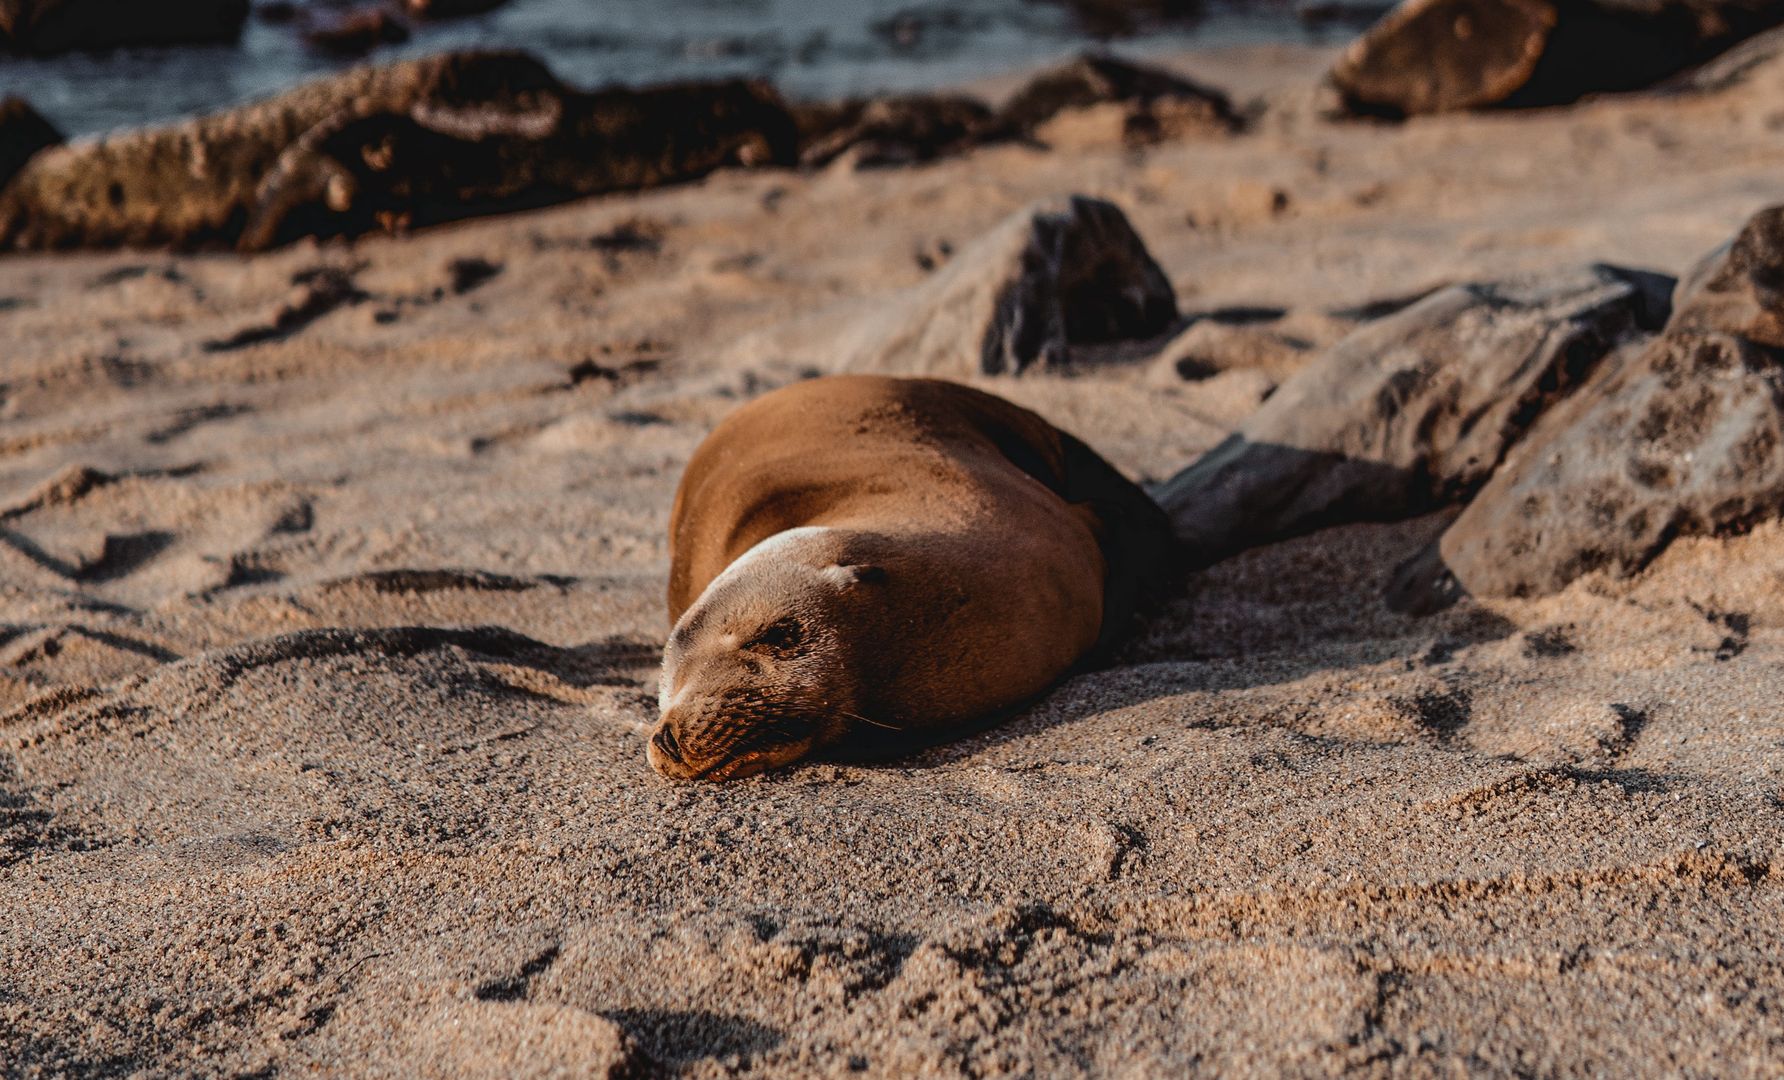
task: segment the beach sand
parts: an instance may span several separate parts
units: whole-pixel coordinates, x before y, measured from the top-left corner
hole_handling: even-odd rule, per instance
[[[690,186],[261,257],[81,254],[0,259],[0,1071],[10,1075],[1332,1075],[1775,1075],[1784,1069],[1784,525],[1676,543],[1635,579],[1590,576],[1545,601],[1471,601],[1422,620],[1386,611],[1381,586],[1448,518],[1343,527],[1249,552],[1192,576],[1106,670],[1079,674],[992,730],[888,764],[817,763],[725,786],[672,785],[646,767],[667,577],[665,522],[681,466],[716,420],[746,398],[824,366],[821,336],[786,329],[867,308],[1032,199],[1076,191],[1125,208],[1191,312],[1261,320],[1314,350],[1356,324],[1356,307],[1456,282],[1599,261],[1678,274],[1784,192],[1784,70],[1710,96],[1622,96],[1558,110],[1374,124],[1323,120],[1317,83],[1331,52],[1287,47],[1186,54],[1173,66],[1236,93],[1253,130],[1128,150],[1094,114],[1060,129],[1052,150],[1014,144],[907,170],[724,173]],[[977,384],[1037,410],[1146,482],[1162,481],[1222,438],[1295,359],[1190,382],[1142,363]]]

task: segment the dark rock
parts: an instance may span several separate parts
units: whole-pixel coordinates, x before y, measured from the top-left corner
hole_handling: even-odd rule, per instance
[[[238,38],[248,13],[248,0],[167,0],[158,4],[137,0],[0,0],[0,45],[17,52],[46,55],[76,50],[102,50],[121,47],[233,41]]]
[[[1784,505],[1784,349],[1773,291],[1784,278],[1784,207],[1775,207],[1752,218],[1739,236],[1680,288],[1677,307],[1664,332],[1644,348],[1621,351],[1561,408],[1547,415],[1437,542],[1399,571],[1389,601],[1409,611],[1432,610],[1465,593],[1502,596],[1547,595],[1593,569],[1627,575],[1642,568],[1677,536],[1727,534],[1779,515]]]
[[[791,164],[795,142],[792,121],[771,90],[758,82],[735,81],[580,93],[561,88],[532,100],[455,106],[421,101],[406,110],[347,115],[317,126],[285,152],[266,182],[238,246],[251,250],[283,244],[302,236],[356,235],[375,230],[400,231],[478,215],[535,207],[594,193],[638,189],[693,179],[727,165]]]
[[[1062,111],[1109,103],[1129,105],[1130,124],[1143,128],[1146,116],[1167,111],[1174,114],[1191,113],[1208,127],[1232,132],[1242,126],[1227,97],[1219,91],[1156,68],[1130,63],[1108,55],[1088,54],[1036,76],[1005,103],[997,116],[1002,127],[1032,135]]]
[[[1406,0],[1350,45],[1331,70],[1331,78],[1353,111],[1410,115],[1466,109],[1501,103],[1531,79],[1558,18],[1556,8],[1546,0]]]
[[[354,70],[311,83],[259,103],[169,126],[125,133],[39,153],[0,196],[0,238],[7,246],[27,248],[130,246],[233,246],[258,200],[258,189],[286,151],[317,126],[348,113],[407,110],[420,101],[462,104],[509,101],[518,109],[556,92],[558,85],[548,70],[532,58],[512,53],[464,53]]]
[[[406,10],[417,17],[439,19],[461,17],[486,13],[504,5],[508,0],[403,0],[403,5]]]
[[[1494,106],[1520,107],[1565,104],[1588,94],[1645,88],[1710,57],[1745,37],[1783,21],[1784,10],[1774,3],[1662,0],[1406,0],[1353,43],[1332,69],[1332,79],[1353,113],[1401,116]]]
[[[1753,36],[1702,64],[1677,76],[1663,85],[1663,89],[1686,92],[1713,92],[1725,90],[1745,83],[1763,69],[1777,65],[1784,60],[1784,29],[1772,29]]]
[[[860,165],[904,164],[927,161],[963,150],[1001,135],[994,130],[992,110],[978,99],[957,95],[907,95],[879,99],[797,106],[792,110],[800,131],[800,163],[806,166],[823,166],[853,149]]]
[[[1339,523],[1410,516],[1466,497],[1485,482],[1507,451],[1547,407],[1580,383],[1611,350],[1664,320],[1670,278],[1598,266],[1570,273],[1445,289],[1396,314],[1358,328],[1281,386],[1233,435],[1163,485],[1156,494],[1193,556],[1209,562],[1249,547]]]
[[[1193,131],[1233,132],[1242,126],[1228,99],[1218,91],[1161,70],[1093,53],[1036,76],[995,113],[975,97],[945,94],[918,94],[806,104],[791,107],[800,131],[801,164],[820,166],[852,152],[860,166],[920,163],[1010,138],[1045,136],[1047,124],[1061,115],[1100,106],[1123,106],[1121,137],[1140,144]]]
[[[563,86],[540,62],[519,53],[460,53],[350,71],[229,112],[159,128],[45,150],[33,157],[0,195],[0,242],[15,248],[146,246],[258,248],[308,235],[353,235],[373,229],[440,222],[477,213],[547,203],[577,195],[691,179],[730,162],[791,162],[796,142],[791,119],[772,93],[752,84],[732,83],[582,93]]]
[[[1172,287],[1118,207],[1103,200],[1074,196],[1043,202],[1015,214],[957,254],[933,276],[848,329],[828,345],[845,370],[947,375],[1010,374],[1068,364],[1073,345],[1151,337],[1170,327],[1178,315]]]
[[[303,36],[306,43],[315,48],[336,54],[354,56],[364,55],[383,45],[400,43],[409,40],[410,31],[403,22],[382,8],[361,8],[329,16],[305,30]]]
[[[17,97],[0,98],[0,190],[38,151],[63,143],[62,135],[26,101]]]
[[[1757,214],[1733,240],[1715,249],[1681,280],[1674,296],[1674,312],[1667,331],[1696,331],[1734,334],[1770,348],[1784,348],[1784,207],[1773,207]]]

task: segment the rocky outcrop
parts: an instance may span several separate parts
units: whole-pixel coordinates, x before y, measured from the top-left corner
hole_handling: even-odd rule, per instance
[[[1609,352],[1664,320],[1671,279],[1596,265],[1571,273],[1449,288],[1352,332],[1279,388],[1234,434],[1155,492],[1192,556],[1208,562],[1248,547],[1343,522],[1404,517],[1467,497],[1487,479],[1509,449],[1547,407],[1581,383]]]
[[[1039,136],[1046,125],[1062,112],[1114,104],[1124,107],[1124,135],[1131,141],[1142,142],[1193,128],[1217,132],[1234,132],[1243,126],[1225,93],[1157,68],[1131,63],[1108,55],[1086,54],[1061,66],[1040,73],[1013,95],[999,112],[998,119],[1004,129]]]
[[[167,127],[67,145],[35,155],[0,195],[0,242],[17,249],[88,246],[263,247],[309,235],[339,235],[432,222],[521,205],[536,205],[582,194],[692,179],[729,162],[791,161],[795,139],[791,119],[770,90],[744,83],[690,84],[645,91],[579,92],[561,85],[543,65],[521,53],[462,53],[351,71],[236,110]]]
[[[129,46],[233,41],[238,38],[249,11],[248,0],[169,0],[150,4],[139,0],[0,0],[0,48],[39,56],[77,50],[100,50]]]
[[[991,109],[977,98],[947,94],[920,94],[794,106],[792,110],[800,132],[800,163],[807,166],[823,166],[852,151],[856,164],[863,166],[896,165],[924,162],[959,152],[1003,136]]]
[[[250,251],[279,245],[304,236],[354,235],[377,230],[396,232],[477,215],[543,205],[582,195],[644,188],[693,179],[729,164],[790,163],[794,145],[792,123],[765,85],[743,81],[586,93],[559,91],[518,107],[450,106],[423,101],[403,111],[348,113],[314,128],[284,154],[258,191],[256,206],[237,245]]]
[[[1682,92],[1717,92],[1747,83],[1765,73],[1776,83],[1780,68],[1784,68],[1784,28],[1775,28],[1756,35],[1717,55],[1707,62],[1681,74],[1663,85],[1666,90]]]
[[[1040,203],[1015,214],[963,250],[932,277],[845,330],[833,345],[842,370],[934,375],[1013,374],[1068,365],[1074,345],[1151,337],[1167,329],[1178,315],[1171,285],[1119,208],[1103,200],[1074,196]]]
[[[62,135],[26,101],[17,97],[0,98],[0,190],[37,152],[63,143]]]
[[[1467,109],[1501,103],[1531,80],[1557,21],[1557,10],[1546,0],[1406,0],[1351,45],[1332,68],[1331,77],[1353,111],[1410,115]]]
[[[1132,63],[1108,55],[1087,54],[1035,76],[995,111],[976,98],[955,94],[919,94],[797,105],[792,108],[800,130],[802,165],[824,165],[851,152],[859,165],[904,164],[927,161],[991,143],[1020,138],[1048,141],[1055,120],[1099,109],[1114,110],[1119,137],[1130,143],[1143,144],[1195,133],[1229,134],[1244,126],[1222,92],[1156,68]]]
[[[1353,43],[1335,64],[1330,76],[1351,112],[1402,116],[1495,106],[1561,105],[1592,93],[1641,89],[1713,56],[1747,36],[1784,21],[1784,9],[1767,2],[1652,0],[1405,0]]]
[[[425,18],[450,18],[481,14],[503,6],[508,0],[403,0],[403,7],[414,16]]]
[[[375,6],[330,13],[310,24],[303,32],[304,41],[313,48],[338,55],[362,56],[383,45],[405,42],[411,37],[408,26],[389,11]]]
[[[1622,351],[1561,408],[1551,411],[1437,542],[1399,571],[1389,601],[1409,611],[1432,611],[1463,594],[1522,596],[1552,593],[1587,571],[1635,572],[1681,535],[1711,535],[1737,531],[1784,512],[1784,327],[1780,324],[1778,285],[1784,281],[1784,206],[1754,216],[1735,239],[1683,282],[1667,329],[1644,348]]]

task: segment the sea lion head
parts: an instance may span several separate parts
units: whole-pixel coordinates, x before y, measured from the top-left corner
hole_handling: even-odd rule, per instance
[[[866,608],[881,601],[874,593],[886,578],[883,567],[846,557],[846,544],[828,528],[802,527],[779,533],[756,545],[730,565],[679,618],[666,646],[659,696],[660,720],[648,741],[647,757],[654,770],[671,779],[723,780],[747,776],[790,763],[835,742],[865,719],[859,715],[861,692],[856,650],[865,643],[843,628],[872,624]]]

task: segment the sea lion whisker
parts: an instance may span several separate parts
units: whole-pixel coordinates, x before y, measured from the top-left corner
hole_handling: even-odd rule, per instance
[[[871,719],[865,716],[845,710],[837,710],[839,714],[847,718],[856,720],[877,727],[893,731],[904,731],[902,727]]]

